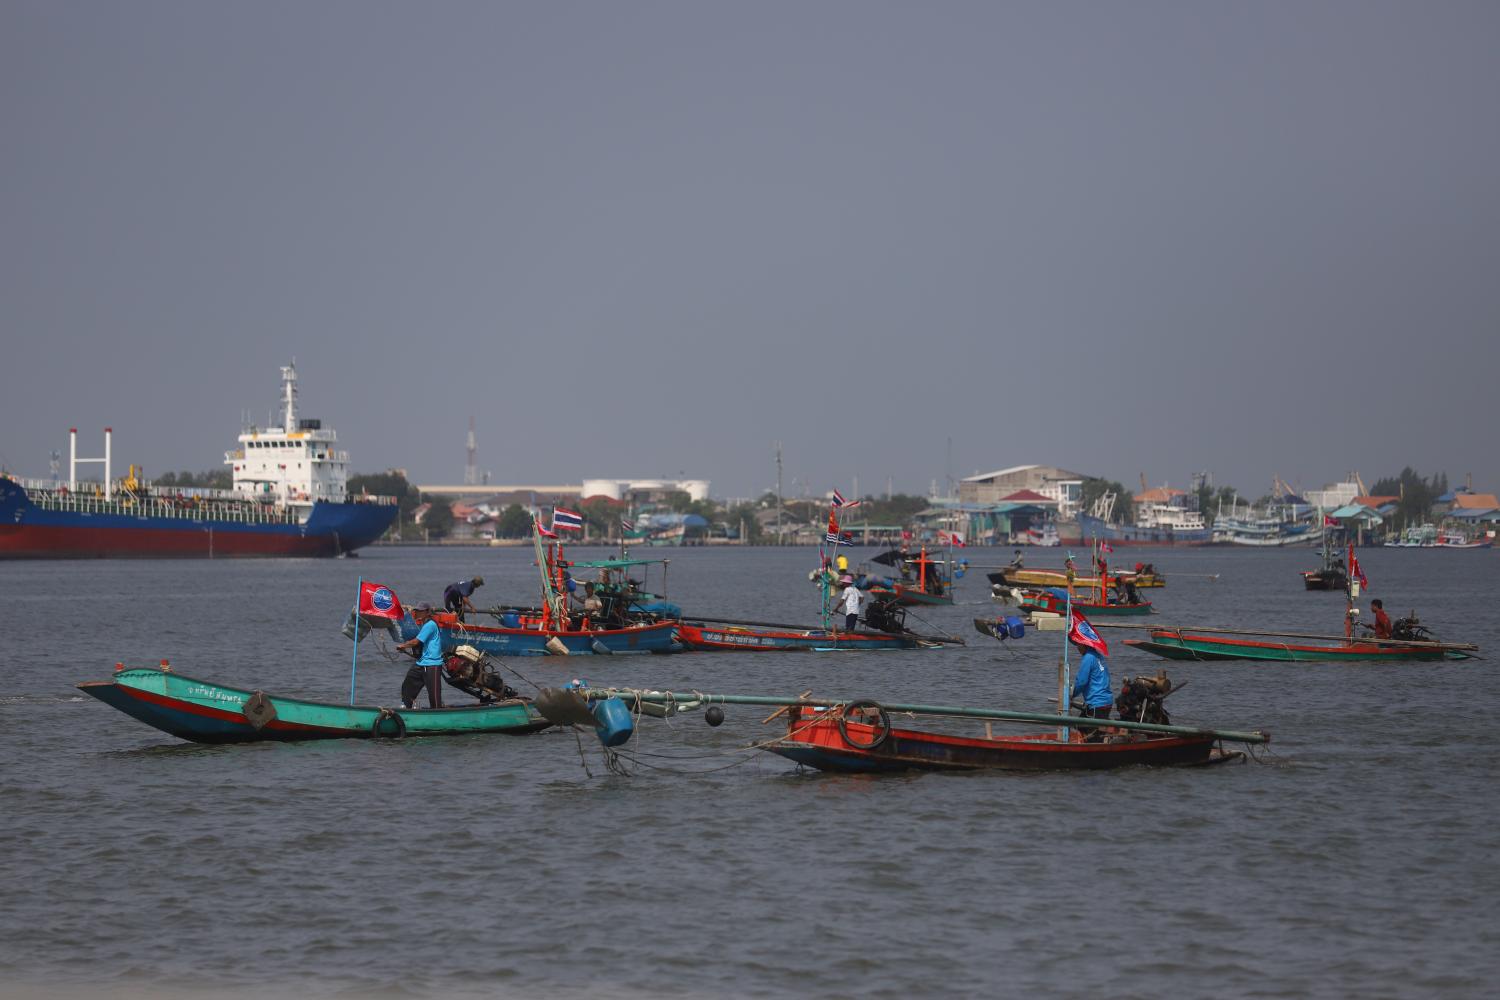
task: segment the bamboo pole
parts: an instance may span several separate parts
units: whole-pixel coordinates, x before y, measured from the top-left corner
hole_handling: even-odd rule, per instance
[[[606,689],[583,689],[578,692],[586,701],[617,697],[629,702],[633,700],[653,704],[678,704],[691,703],[708,704],[803,707],[821,709],[849,703],[856,699],[815,699],[791,696],[748,696],[687,692],[649,691],[610,688]],[[1091,724],[1091,720],[1073,716],[950,706],[880,702],[886,712],[1005,721],[1046,726],[1070,727]],[[1270,735],[1263,731],[1239,731],[1116,720],[1099,719],[1092,723],[1102,727],[1185,736],[1206,736],[1236,742],[1264,744],[1270,742]]]

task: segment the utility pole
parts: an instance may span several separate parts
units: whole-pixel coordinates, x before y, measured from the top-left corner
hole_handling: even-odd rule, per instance
[[[782,442],[778,440],[776,444],[777,490],[776,498],[777,506],[776,534],[778,546],[782,544],[782,476],[783,472],[782,451]]]

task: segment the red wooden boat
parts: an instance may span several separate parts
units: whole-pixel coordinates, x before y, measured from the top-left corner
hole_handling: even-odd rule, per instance
[[[913,649],[924,643],[915,635],[862,631],[841,631],[822,629],[784,629],[753,626],[721,625],[696,622],[680,622],[677,626],[677,640],[688,650],[751,652],[805,650]]]
[[[1089,741],[1083,728],[1069,728],[1065,741],[1055,732],[970,737],[891,727],[887,711],[872,703],[855,703],[840,709],[790,708],[786,736],[766,749],[795,762],[824,771],[869,772],[912,770],[969,770],[987,768],[1018,770],[1067,769],[1101,769],[1139,765],[1206,765],[1241,758],[1244,752],[1223,750],[1218,734],[1208,731],[1185,735],[1119,732],[1097,741]],[[1074,727],[1083,720],[1071,718]]]

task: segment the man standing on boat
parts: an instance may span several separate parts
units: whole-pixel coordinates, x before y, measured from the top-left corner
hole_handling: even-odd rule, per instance
[[[442,708],[440,675],[443,665],[442,643],[441,634],[436,622],[432,620],[433,610],[429,604],[423,602],[412,609],[413,618],[418,627],[418,633],[414,638],[396,645],[396,650],[422,650],[415,663],[408,671],[401,687],[402,708],[409,710],[415,708],[415,699],[425,685],[431,709]]]
[[[855,631],[859,615],[865,601],[865,595],[858,589],[851,576],[845,575],[839,581],[845,586],[839,597],[845,613],[845,631]]]
[[[1113,697],[1107,659],[1108,647],[1087,620],[1075,614],[1068,639],[1079,653],[1081,658],[1071,693],[1073,697],[1083,696],[1084,702],[1083,716],[1102,719],[1110,718]]]
[[[1374,632],[1376,639],[1390,639],[1392,635],[1392,627],[1390,619],[1384,610],[1382,600],[1374,599],[1371,603],[1371,608],[1375,617]]]
[[[465,611],[472,612],[477,611],[470,599],[475,589],[483,585],[485,580],[480,576],[475,576],[468,580],[461,581],[448,585],[444,592],[444,605],[446,610],[457,615],[458,621],[463,622]]]

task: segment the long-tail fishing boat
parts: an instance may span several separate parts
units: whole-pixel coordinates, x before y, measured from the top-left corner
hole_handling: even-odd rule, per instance
[[[1413,616],[1395,622],[1390,637],[1363,633],[1371,631],[1359,623],[1354,601],[1367,581],[1349,544],[1344,568],[1346,601],[1343,636],[1236,629],[1192,628],[1153,628],[1148,639],[1126,640],[1127,645],[1165,658],[1189,660],[1334,661],[1424,661],[1474,658],[1480,649],[1474,644],[1440,642]]]
[[[706,719],[713,726],[723,721],[722,705],[777,706],[767,723],[784,714],[787,718],[785,734],[758,747],[818,770],[856,772],[999,769],[1100,769],[1139,765],[1206,765],[1244,757],[1243,752],[1223,750],[1224,742],[1268,743],[1269,734],[1172,725],[1161,703],[1172,686],[1161,672],[1155,679],[1128,678],[1115,702],[1121,720],[944,705],[883,703],[870,699],[758,696],[607,689],[544,690],[536,700],[543,715],[561,725],[592,724],[605,748],[620,747],[630,739],[634,715],[658,715],[707,706]],[[1108,647],[1070,607],[1063,656],[1058,669],[1058,694],[1064,702],[1072,694],[1068,641],[1086,642],[1103,653]],[[983,735],[967,735],[893,726],[892,714],[935,719],[983,721]],[[1050,727],[1052,731],[1033,734],[995,734],[995,721]],[[995,638],[1019,638],[1025,633],[1018,622],[1007,621]],[[1084,638],[1075,637],[1070,628],[1075,624]]]
[[[862,698],[814,698],[810,696],[757,696],[586,688],[570,692],[544,691],[537,701],[542,714],[558,724],[586,724],[600,718],[596,731],[609,747],[621,745],[620,731],[603,727],[600,706],[613,700],[622,707],[621,715],[670,713],[691,708],[737,705],[779,707],[767,722],[785,714],[785,734],[758,747],[817,770],[864,773],[911,771],[1103,769],[1142,765],[1206,765],[1244,758],[1243,752],[1224,749],[1223,743],[1266,744],[1271,737],[1263,731],[1247,732],[1134,720],[1089,720],[1074,716],[931,704],[884,703]],[[979,721],[985,725],[981,734],[965,735],[892,725],[891,718],[897,714],[934,719]],[[996,734],[992,728],[995,721],[1053,728],[1051,732]]]
[[[677,628],[678,639],[687,650],[745,652],[794,651],[884,650],[929,648],[956,641],[949,637],[926,637],[903,631],[891,632],[865,630],[845,631],[834,628],[806,628],[746,622],[738,624],[690,621],[681,621]]]
[[[1322,564],[1317,570],[1300,571],[1306,590],[1322,590],[1326,591],[1346,590],[1349,580],[1339,553],[1332,543],[1330,525],[1325,523],[1322,534]]]
[[[1070,582],[1068,570],[1030,569],[1018,567],[1002,567],[986,574],[991,584],[1007,587],[1067,587]],[[1153,570],[1111,572],[1110,576],[1133,582],[1138,589],[1166,587],[1166,576]],[[1095,587],[1100,583],[1098,577],[1093,575],[1080,575],[1075,573],[1071,580],[1073,587],[1085,589]]]
[[[1349,639],[1308,636],[1300,642],[1295,634],[1280,638],[1274,633],[1257,633],[1257,638],[1240,638],[1216,633],[1212,630],[1163,628],[1151,630],[1149,640],[1125,640],[1126,645],[1169,659],[1192,660],[1330,661],[1423,661],[1471,658],[1479,648],[1473,645],[1425,641],[1383,640],[1363,638]]]
[[[1088,617],[1148,616],[1155,613],[1153,606],[1149,601],[1128,602],[1099,601],[1094,594],[1072,600],[1074,609]],[[1063,614],[1068,600],[1067,591],[1061,588],[1015,590],[1012,599],[1020,611],[1030,613]]]
[[[165,660],[159,667],[127,668],[118,664],[111,680],[77,684],[79,690],[167,734],[194,742],[216,744],[344,738],[398,738],[409,735],[494,734],[520,734],[538,731],[552,725],[526,700],[517,698],[451,708],[412,710],[365,705],[345,705],[296,699],[233,687],[177,674]]]
[[[916,555],[893,549],[872,558],[872,562],[893,567],[899,572],[899,578],[872,586],[871,594],[891,594],[901,604],[910,606],[925,605],[950,605],[954,603],[953,584],[963,573],[962,567],[950,559],[937,559],[930,557],[924,545]]]
[[[542,605],[539,615],[503,611],[498,626],[463,622],[454,613],[438,612],[431,617],[441,632],[445,652],[467,644],[487,654],[504,656],[663,653],[681,651],[675,637],[676,620],[632,620],[623,616],[617,621],[592,620],[586,613],[570,613],[566,603],[568,563],[561,542],[554,540],[543,546],[541,525],[533,522],[533,540],[541,579]],[[409,612],[401,616],[395,626],[404,640],[415,637],[419,629]]]

